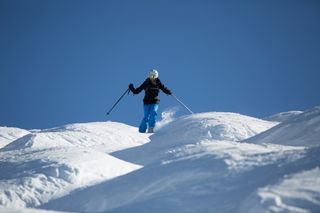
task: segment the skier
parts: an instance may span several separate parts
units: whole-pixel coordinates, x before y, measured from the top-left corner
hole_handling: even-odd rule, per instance
[[[157,117],[157,112],[159,105],[160,100],[159,97],[159,91],[160,89],[165,93],[168,95],[172,95],[171,91],[162,84],[159,78],[158,71],[154,69],[152,69],[149,74],[149,77],[137,88],[134,87],[132,83],[130,85],[129,83],[129,88],[134,94],[138,94],[139,93],[143,90],[145,90],[145,95],[143,100],[144,104],[144,116],[139,127],[139,132],[144,133],[145,133],[148,128],[148,133],[153,133]]]

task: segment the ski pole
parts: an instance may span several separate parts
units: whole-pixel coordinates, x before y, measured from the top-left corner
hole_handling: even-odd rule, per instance
[[[120,101],[125,95],[127,92],[129,95],[130,89],[128,88],[121,96],[112,107],[107,113],[108,116],[114,108]]]
[[[184,107],[192,114],[195,114],[183,103],[173,94],[170,94]]]

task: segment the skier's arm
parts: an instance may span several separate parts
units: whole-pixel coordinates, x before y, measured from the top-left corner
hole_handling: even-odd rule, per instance
[[[171,90],[164,86],[164,83],[163,85],[159,79],[159,88],[165,93],[169,95],[173,94],[172,93]]]
[[[134,88],[133,84],[132,83],[129,85],[129,89],[135,94],[139,94],[141,91],[145,89],[146,85],[146,81],[142,83],[138,88]]]

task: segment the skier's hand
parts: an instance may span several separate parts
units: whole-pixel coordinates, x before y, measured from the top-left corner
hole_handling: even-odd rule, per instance
[[[172,95],[172,94],[171,90],[168,90],[167,93],[168,95]]]
[[[132,83],[130,84],[129,85],[129,89],[132,91],[134,91],[134,87]]]

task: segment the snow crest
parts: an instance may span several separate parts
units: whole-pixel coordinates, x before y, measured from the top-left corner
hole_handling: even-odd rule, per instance
[[[210,112],[206,113],[200,113],[184,117],[177,119],[161,129],[157,135],[158,138],[167,139],[171,141],[178,141],[179,144],[182,141],[190,142],[190,140],[198,141],[202,139],[211,139],[220,140],[239,141],[251,137],[272,127],[279,123],[275,122],[271,122],[235,113],[219,112]]]
[[[72,124],[60,127],[42,130],[28,134],[16,140],[1,149],[7,151],[28,148],[42,148],[65,147],[70,147],[74,146],[81,147],[90,147],[107,153],[122,149],[143,144],[149,140],[143,135],[136,135],[136,128],[124,124],[113,122],[95,122],[97,123],[79,124]]]
[[[287,111],[289,112],[284,112],[278,113],[274,115],[264,118],[265,120],[277,122],[284,122],[289,120],[293,118],[302,113],[304,112],[302,111]]]
[[[245,141],[253,143],[272,143],[286,145],[311,147],[320,145],[320,107],[316,107],[306,111],[274,127],[263,133],[251,138]]]
[[[4,147],[5,146],[15,140],[21,137],[30,133],[29,131],[23,129],[8,127],[0,127],[0,148]]]
[[[125,174],[141,167],[141,166],[115,158],[107,153],[117,150],[141,145],[149,141],[147,136],[137,134],[137,128],[114,122],[98,122],[100,123],[73,124],[51,129],[40,130],[27,134],[3,147],[0,151],[0,205],[12,208],[35,207],[39,206],[55,198],[63,196],[76,189],[94,184]]]

